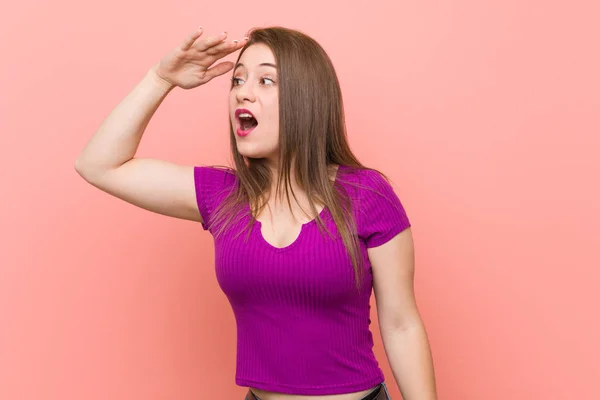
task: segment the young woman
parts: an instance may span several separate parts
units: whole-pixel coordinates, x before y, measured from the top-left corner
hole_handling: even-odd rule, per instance
[[[407,400],[436,399],[433,366],[427,335],[416,305],[413,288],[414,260],[410,223],[401,202],[383,174],[362,165],[351,152],[346,138],[341,91],[332,63],[322,47],[311,38],[295,30],[275,27],[255,30],[241,40],[227,41],[225,33],[204,39],[201,27],[155,65],[104,121],[76,160],[76,170],[86,181],[104,191],[140,207],[169,216],[197,221],[214,236],[216,273],[219,284],[232,305],[238,330],[236,384],[249,388],[245,398],[267,400],[344,400],[389,399],[384,376],[373,353],[369,298],[374,289],[380,329],[386,354],[403,397]],[[161,160],[134,158],[145,128],[166,95],[176,86],[190,90],[232,70],[229,104],[231,149],[235,167],[182,166]],[[236,63],[216,61],[242,48]]]

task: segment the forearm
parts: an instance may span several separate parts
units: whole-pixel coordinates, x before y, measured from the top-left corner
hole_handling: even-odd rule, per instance
[[[404,329],[394,329],[381,332],[384,346],[393,374],[404,400],[437,400],[433,362],[426,331],[422,323],[418,323],[412,327]]]
[[[173,87],[156,75],[153,66],[142,79],[112,111],[88,142],[77,159],[75,166],[80,173],[95,173],[120,166],[134,157],[146,127],[156,110]]]

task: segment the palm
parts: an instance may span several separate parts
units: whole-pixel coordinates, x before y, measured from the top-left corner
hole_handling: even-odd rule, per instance
[[[213,66],[216,61],[241,48],[245,44],[246,40],[235,42],[225,42],[226,34],[222,34],[212,37],[199,39],[203,32],[199,30],[190,35],[183,43],[172,51],[160,61],[157,69],[157,73],[162,78],[177,86],[187,89],[193,88],[206,83],[215,77],[224,74],[233,68],[233,62],[222,62]]]

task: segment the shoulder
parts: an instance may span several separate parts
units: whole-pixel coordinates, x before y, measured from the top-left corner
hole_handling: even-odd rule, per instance
[[[217,165],[195,165],[194,168],[194,174],[202,177],[219,178],[230,179],[236,177],[236,173],[235,169],[227,166]]]
[[[212,166],[198,165],[194,167],[194,179],[196,188],[211,189],[226,188],[234,185],[237,181],[237,177],[235,169],[225,166]]]
[[[356,207],[357,217],[357,229],[360,238],[366,242],[367,247],[374,247],[385,243],[397,234],[410,226],[410,222],[404,207],[392,184],[385,175],[374,169],[344,167],[340,176],[340,181],[346,188]]]
[[[203,225],[204,229],[208,229],[213,213],[217,207],[237,185],[238,180],[235,169],[223,166],[209,166],[199,165],[194,167],[194,182],[196,199],[198,208],[203,220]]]
[[[386,176],[377,170],[365,167],[361,168],[345,166],[341,166],[339,170],[339,181],[342,185],[354,188],[353,192],[362,197],[366,196],[370,197],[380,195],[388,195],[395,190]]]

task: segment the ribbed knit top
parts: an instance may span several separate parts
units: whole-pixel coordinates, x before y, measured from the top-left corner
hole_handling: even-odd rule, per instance
[[[238,182],[234,172],[210,166],[198,166],[193,169],[199,211],[203,219],[203,228],[214,233],[216,277],[234,312],[237,329],[236,385],[276,392],[301,395],[324,395],[348,393],[369,389],[384,381],[384,376],[373,353],[373,338],[370,329],[370,298],[372,291],[372,274],[366,248],[380,246],[411,225],[398,197],[387,181],[377,172],[340,166],[335,181],[336,188],[350,197],[364,266],[361,289],[357,291],[352,264],[327,207],[321,211],[320,216],[334,237],[320,231],[315,219],[304,224],[297,239],[287,247],[279,248],[267,243],[261,232],[261,224],[249,214],[249,204],[236,220],[220,235],[215,235],[214,212],[229,192],[237,187]],[[254,222],[250,236],[244,231],[250,219]]]

